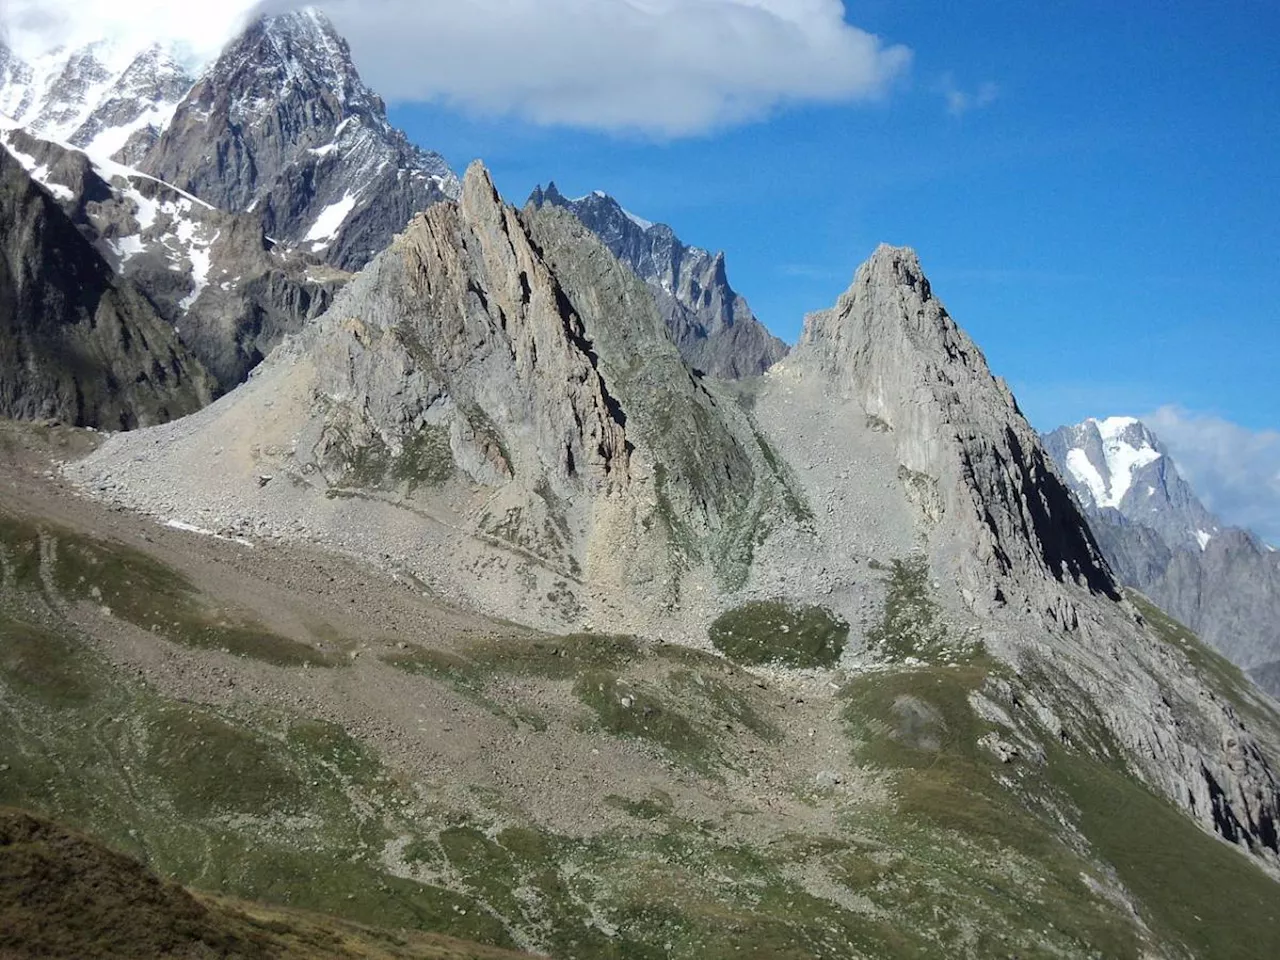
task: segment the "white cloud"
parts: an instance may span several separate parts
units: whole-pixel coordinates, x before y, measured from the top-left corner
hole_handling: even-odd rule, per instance
[[[220,0],[204,3],[187,0],[0,0],[0,27],[6,40],[19,55],[30,58],[59,46],[78,47],[97,40],[109,40],[137,49],[156,41],[173,43],[194,66],[215,57],[224,43],[234,35],[255,5],[255,0]]]
[[[1175,406],[1165,406],[1142,418],[1168,447],[1179,468],[1208,507],[1230,524],[1252,529],[1273,545],[1280,546],[1280,430],[1254,431],[1218,417],[1196,414]]]
[[[880,98],[909,67],[912,53],[846,23],[839,0],[426,0],[316,0],[351,43],[358,67],[371,86],[391,102],[433,101],[482,115],[515,115],[536,123],[668,136],[690,135],[758,118],[778,107],[795,102],[848,102]],[[254,9],[283,10],[299,5],[288,0],[219,0],[210,4],[185,0],[0,0],[0,21],[18,53],[28,56],[59,44],[80,44],[107,36],[137,45],[156,39],[179,41],[192,62],[211,59]]]
[[[695,134],[764,116],[778,106],[796,102],[847,102],[879,98],[908,69],[912,53],[846,23],[841,0],[476,0],[430,3],[413,0],[324,0],[318,4],[351,42],[360,69],[372,87],[392,101],[434,101],[483,115],[516,115],[536,123],[671,136]]]
[[[952,75],[948,74],[943,77],[940,88],[950,114],[958,118],[973,110],[985,108],[993,103],[998,99],[1000,92],[998,85],[992,82],[981,83],[975,91],[966,91],[958,87]]]

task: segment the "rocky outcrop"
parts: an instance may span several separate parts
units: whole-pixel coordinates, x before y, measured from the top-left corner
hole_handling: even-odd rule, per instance
[[[533,207],[554,206],[568,210],[601,239],[612,253],[648,283],[672,337],[688,365],[713,377],[735,379],[758,375],[784,356],[788,348],[754,317],[745,299],[735,292],[728,282],[723,251],[715,254],[683,244],[666,224],[653,224],[625,211],[615,199],[599,191],[575,200],[566,199],[552,182],[546,189],[536,188],[529,201]]]
[[[124,166],[90,159],[85,153],[35,138],[21,129],[0,133],[0,139],[41,181],[106,261],[143,291],[161,317],[168,321],[224,392],[236,386],[285,337],[322,313],[349,277],[309,255],[269,241],[256,217],[220,211],[177,189]]]
[[[227,512],[216,524],[302,524],[363,553],[373,532],[383,554],[404,557],[421,577],[448,595],[542,625],[575,626],[594,620],[638,627],[669,618],[690,582],[741,582],[780,499],[778,478],[732,404],[715,395],[681,360],[648,289],[575,219],[559,209],[517,211],[503,204],[483,166],[469,170],[459,201],[429,207],[341,293],[325,316],[285,343],[240,391],[167,433],[167,441],[111,481],[128,491],[135,475],[166,476],[163,497]],[[191,474],[188,464],[231,452],[248,473]],[[259,487],[259,475],[292,479]]]
[[[809,316],[792,362],[825,375],[837,394],[855,399],[873,424],[893,436],[903,488],[926,522],[937,568],[954,573],[970,605],[981,609],[1010,602],[1010,589],[1023,593],[1022,599],[1057,621],[1070,624],[1072,612],[1061,605],[1061,594],[1038,595],[1041,580],[1080,584],[1095,594],[1117,597],[1115,582],[1075,502],[1004,383],[992,375],[981,352],[936,299],[913,250],[882,245],[859,270],[853,284],[833,309]]]
[[[54,418],[71,424],[116,430],[150,425],[190,413],[209,401],[213,385],[197,360],[181,345],[171,328],[130,281],[120,278],[77,229],[43,186],[37,184],[5,147],[0,151],[0,415],[24,419]]]
[[[418,149],[387,122],[384,102],[363,84],[351,60],[349,48],[322,14],[310,10],[256,19],[203,74],[178,107],[171,123],[140,164],[141,169],[223,210],[254,213],[270,237],[301,245],[341,269],[359,269],[383,249],[416,213],[445,198],[457,196],[458,182],[441,156]]]
[[[1253,677],[1269,692],[1280,697],[1280,685],[1267,665],[1280,660],[1280,556],[1247,531],[1228,528],[1202,504],[1159,439],[1137,419],[1117,417],[1058,428],[1044,440],[1081,503],[1103,550],[1122,582],[1139,590]]]
[[[1118,744],[1135,774],[1180,806],[1206,829],[1275,865],[1280,864],[1280,785],[1272,765],[1279,745],[1270,726],[1242,721],[1241,711],[1256,709],[1248,691],[1218,686],[1165,637],[1121,602],[1113,575],[1075,499],[1004,384],[993,377],[980,351],[937,301],[913,251],[881,245],[834,309],[808,317],[800,344],[781,368],[823,381],[833,397],[851,397],[872,429],[892,441],[903,496],[913,504],[920,540],[942,593],[954,581],[963,604],[983,617],[987,649],[1014,667],[1023,700],[1048,735],[1103,756]]]

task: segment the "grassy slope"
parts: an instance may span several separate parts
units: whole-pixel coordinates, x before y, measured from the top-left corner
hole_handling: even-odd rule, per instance
[[[0,528],[5,583],[0,594],[0,726],[0,802],[45,811],[107,840],[167,877],[227,896],[340,915],[348,921],[443,933],[498,946],[528,943],[563,958],[1137,956],[1142,942],[1206,957],[1280,956],[1274,920],[1280,887],[1116,769],[1083,755],[1050,749],[1047,766],[1021,757],[1006,765],[976,743],[988,730],[968,698],[1001,668],[976,651],[907,624],[909,609],[930,610],[922,584],[896,567],[884,629],[896,656],[942,661],[852,678],[837,704],[852,758],[892,785],[892,801],[851,798],[796,782],[793,799],[834,814],[837,829],[813,829],[765,820],[762,832],[686,819],[662,789],[643,797],[601,797],[633,824],[584,840],[548,834],[499,801],[491,813],[446,808],[424,799],[345,732],[304,716],[264,711],[227,713],[169,700],[109,669],[58,612],[64,599],[112,597],[112,611],[181,644],[222,619],[186,584],[145,557],[58,531],[35,532],[12,520]],[[746,769],[785,734],[780,709],[739,667],[704,654],[617,638],[586,637],[459,645],[446,652],[409,648],[393,660],[425,685],[450,686],[535,737],[568,721],[592,736],[628,738],[671,765],[673,780],[693,777],[715,791]],[[510,678],[542,684],[576,706],[567,715],[541,716],[507,694]],[[1151,932],[1134,923],[1126,905],[1096,890],[1124,886]],[[302,670],[270,642],[239,651]],[[383,855],[391,841],[403,842],[403,865],[392,874]]]
[[[297,911],[286,911],[194,894],[149,872],[137,862],[47,820],[0,807],[0,955],[7,957],[76,957],[85,960],[120,957],[259,958],[334,960],[500,960],[521,955],[435,935],[392,933]]]

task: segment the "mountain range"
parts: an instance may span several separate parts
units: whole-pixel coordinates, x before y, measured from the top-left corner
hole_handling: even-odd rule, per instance
[[[1133,418],[1114,417],[1060,428],[1043,439],[1079,500],[1110,564],[1123,582],[1143,592],[1172,615],[1184,622],[1274,696],[1280,696],[1280,555],[1248,530],[1229,527],[1207,510],[1177,468],[1167,449],[1144,424]]]
[[[1158,442],[1135,420],[1094,421],[1041,438],[935,291],[913,249],[880,245],[832,307],[810,314],[794,350],[772,337],[729,283],[724,255],[689,246],[600,192],[568,200],[552,184],[513,207],[478,160],[461,177],[392,128],[330,22],[310,11],[258,17],[212,62],[190,75],[163,51],[65,50],[33,64],[0,55],[0,379],[0,603],[0,804],[39,814],[0,813],[0,950],[110,956],[123,928],[144,929],[156,955],[690,957],[1256,957],[1280,954],[1280,711],[1188,625],[1267,679],[1263,645],[1240,637],[1242,542],[1197,501]]]

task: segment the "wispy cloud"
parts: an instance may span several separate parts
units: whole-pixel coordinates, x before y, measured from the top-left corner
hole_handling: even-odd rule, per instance
[[[1000,97],[1000,88],[996,83],[988,81],[981,84],[974,90],[966,90],[958,86],[952,74],[945,74],[940,84],[939,88],[945,101],[948,113],[958,118],[974,110],[979,110],[989,106]]]
[[[1169,448],[1180,469],[1208,507],[1229,523],[1254,530],[1271,544],[1280,546],[1280,430],[1252,430],[1219,417],[1194,413],[1176,406],[1164,406],[1142,418]]]
[[[153,42],[174,43],[195,66],[214,57],[249,17],[257,0],[220,0],[214,3],[191,3],[184,0],[0,0],[0,35],[22,56],[31,57],[63,45],[75,48],[101,39],[141,47]]]

